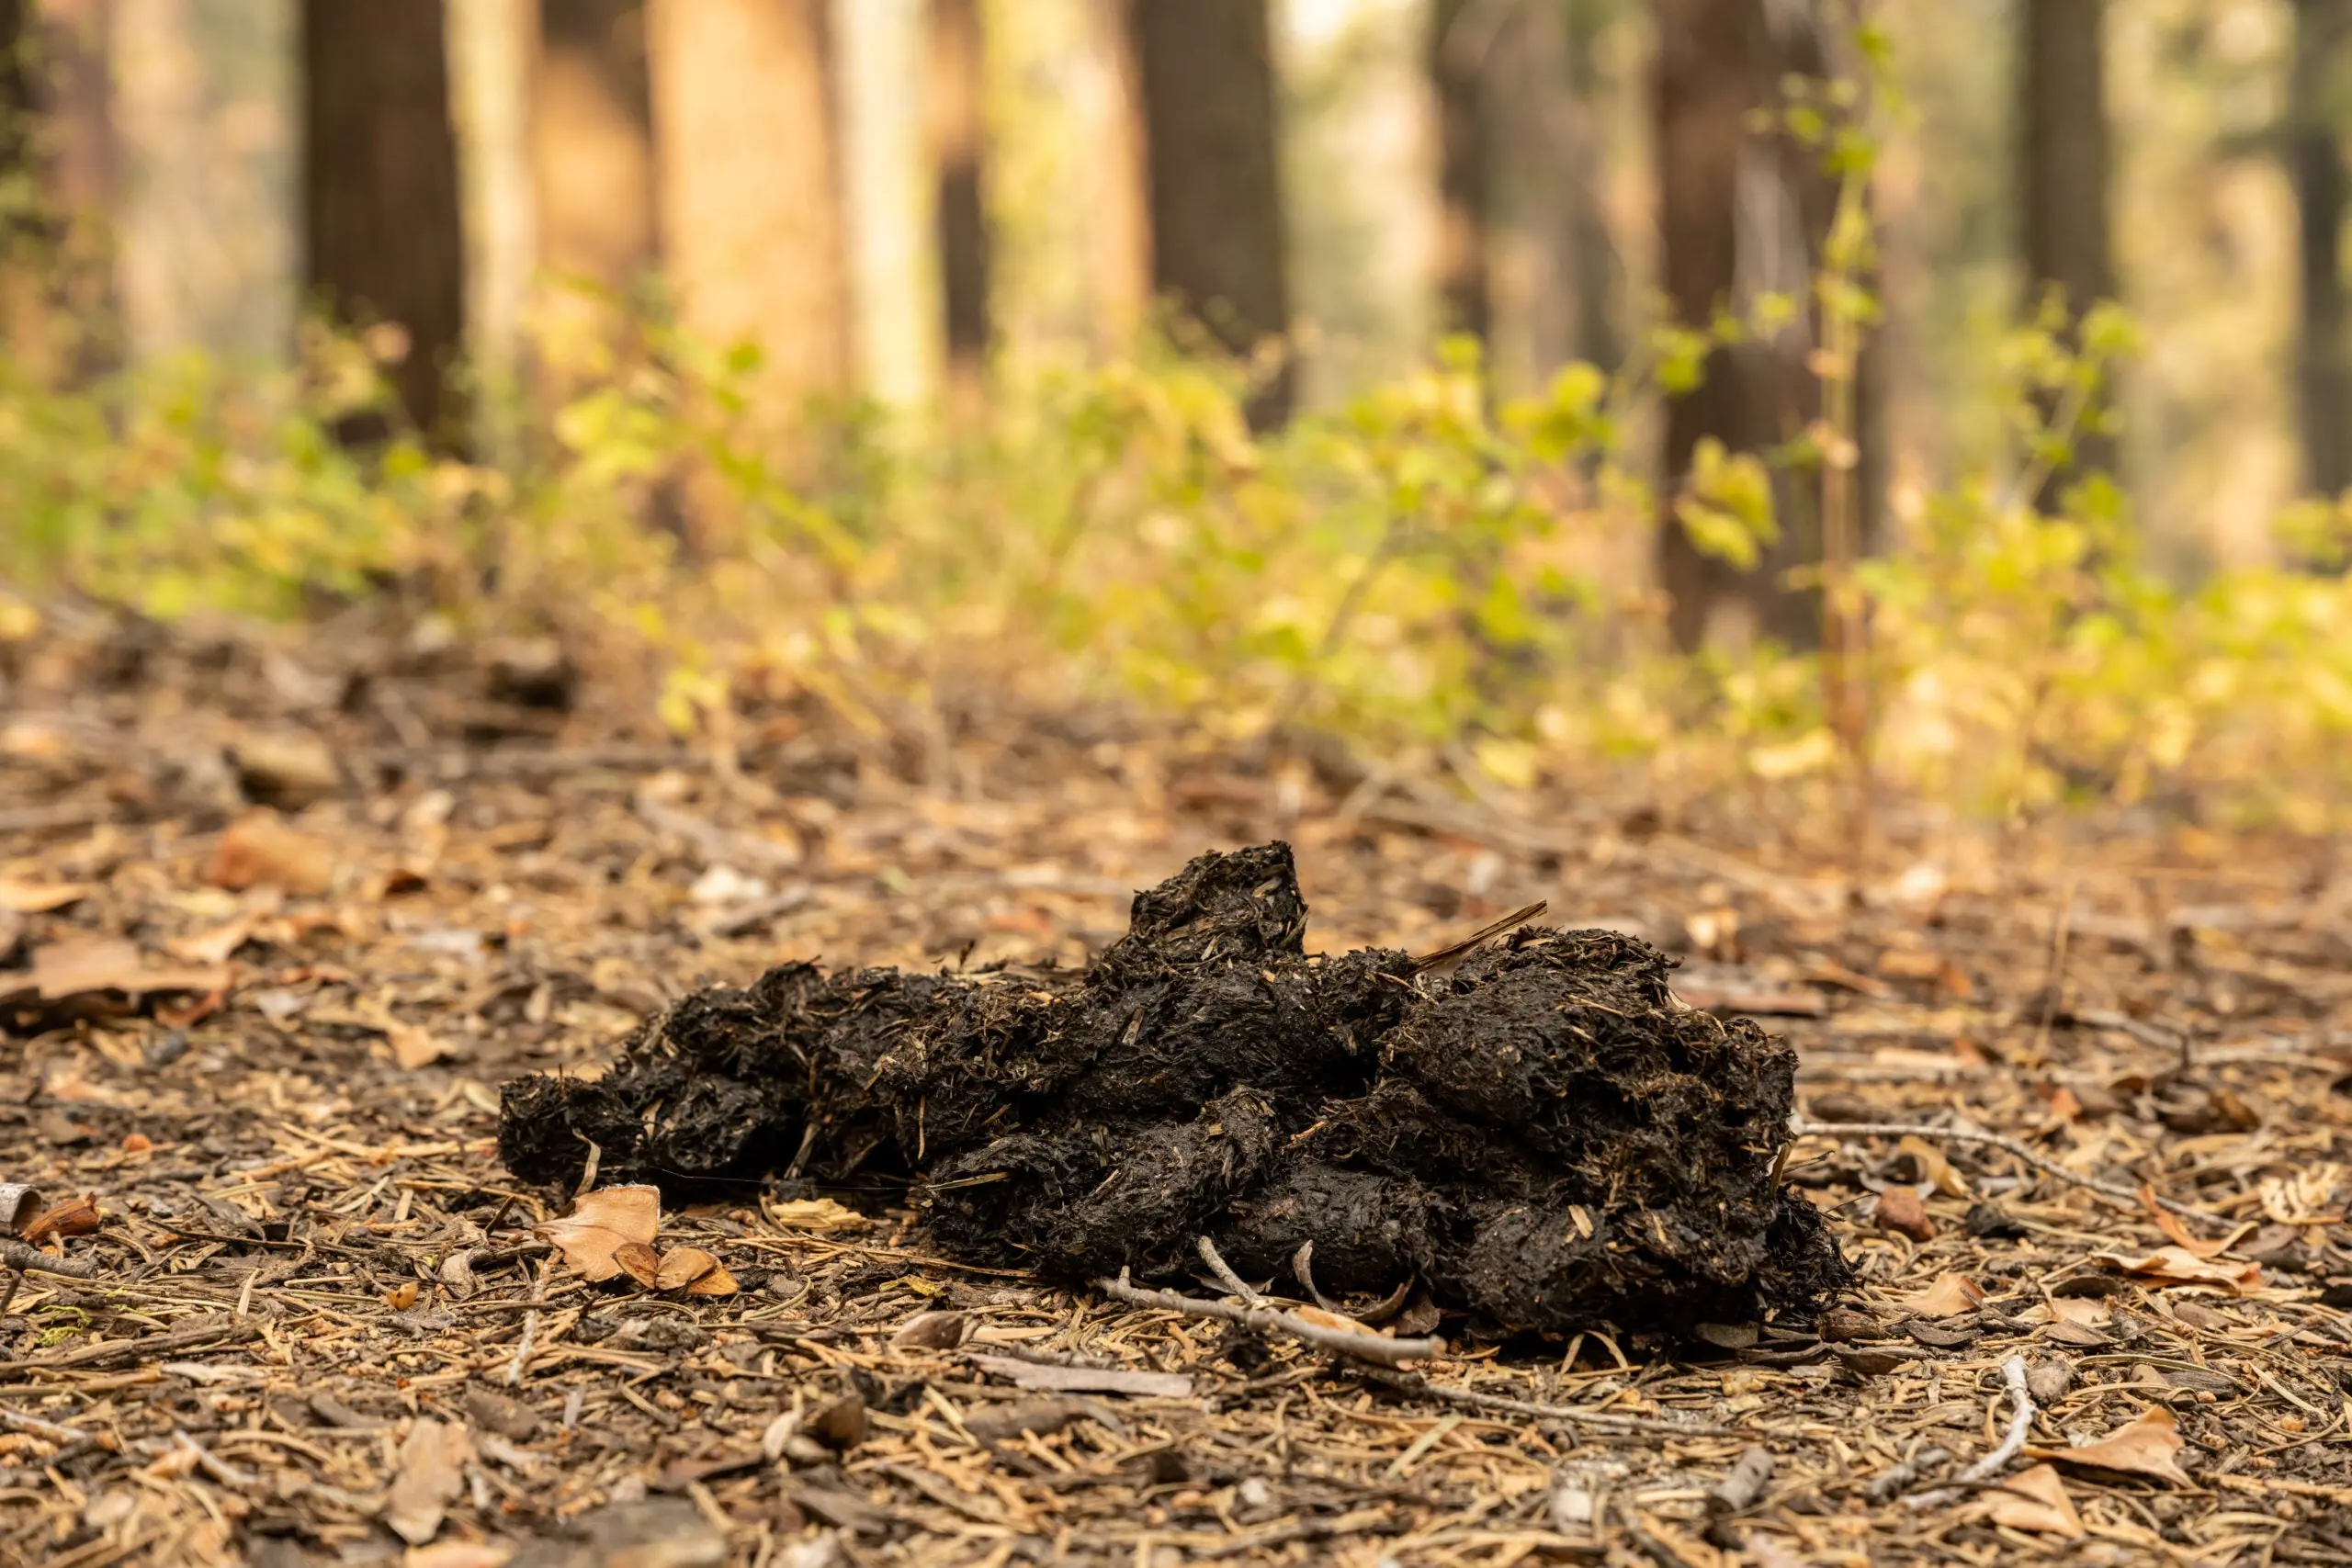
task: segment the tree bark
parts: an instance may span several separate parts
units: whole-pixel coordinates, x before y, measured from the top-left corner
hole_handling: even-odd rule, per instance
[[[1435,100],[1440,209],[1437,263],[1441,329],[1489,342],[1494,325],[1490,289],[1490,243],[1495,210],[1487,59],[1493,39],[1475,31],[1483,9],[1478,0],[1431,0],[1425,64]]]
[[[115,279],[116,226],[121,178],[121,151],[114,110],[111,65],[114,0],[46,0],[40,6],[41,79],[36,89],[45,126],[40,161],[61,241],[51,293],[66,319],[75,377],[85,381],[121,363],[122,327],[120,300]]]
[[[451,119],[442,0],[302,0],[300,52],[303,88],[301,188],[306,283],[321,303],[345,321],[396,325],[407,341],[390,378],[408,420],[431,441],[460,445],[464,423],[447,378],[463,342],[465,265],[455,134]]]
[[[0,0],[0,175],[28,188],[36,177],[35,158],[37,110],[32,42],[37,34],[30,0]],[[6,216],[7,262],[13,269],[25,234],[28,213],[12,210]]]
[[[836,143],[831,39],[826,0],[648,0],[662,248],[684,323],[711,343],[756,345],[763,358],[758,390],[773,420],[793,424],[809,398],[846,387],[850,364],[847,272]]]
[[[2300,222],[2301,324],[2298,371],[2299,419],[2307,485],[2330,496],[2352,487],[2352,343],[2348,343],[2343,232],[2349,198],[2340,96],[2352,85],[2346,69],[2352,44],[2352,6],[2344,0],[2295,0],[2296,27],[2289,114],[2289,157]]]
[[[1784,74],[1822,75],[1826,46],[1812,7],[1781,6],[1760,0],[1657,0],[1659,41],[1655,110],[1665,288],[1679,322],[1702,329],[1719,310],[1771,292],[1800,301],[1799,321],[1769,340],[1751,339],[1710,355],[1702,386],[1668,402],[1664,467],[1668,513],[1658,534],[1658,577],[1671,602],[1668,626],[1676,646],[1689,649],[1714,636],[1765,635],[1793,647],[1813,647],[1820,637],[1818,593],[1785,582],[1790,570],[1820,559],[1821,537],[1812,475],[1777,475],[1774,490],[1780,536],[1747,572],[1698,550],[1671,514],[1701,441],[1713,437],[1733,452],[1764,453],[1804,434],[1822,411],[1819,387],[1806,364],[1815,338],[1806,309],[1835,195],[1817,154],[1756,123],[1779,108]]]
[[[1198,317],[1225,346],[1241,354],[1290,327],[1290,310],[1275,85],[1268,0],[1131,0],[1147,145],[1153,279],[1156,289]],[[1261,431],[1281,424],[1290,414],[1295,379],[1286,362],[1250,400],[1250,423]]]
[[[539,264],[555,274],[584,278],[605,288],[625,290],[655,266],[658,257],[655,164],[644,0],[538,0],[539,36],[531,85],[528,132]]]
[[[2056,290],[2071,318],[2116,294],[2109,209],[2110,152],[2104,99],[2104,0],[2020,0],[2019,83],[2021,239],[2031,307]],[[2085,431],[2074,441],[2074,469],[2112,468],[2117,457],[2113,441],[2103,434]]]
[[[931,0],[929,40],[932,147],[935,184],[935,230],[941,280],[948,401],[967,412],[977,403],[983,385],[991,341],[989,243],[983,179],[986,145],[983,36],[979,0]]]

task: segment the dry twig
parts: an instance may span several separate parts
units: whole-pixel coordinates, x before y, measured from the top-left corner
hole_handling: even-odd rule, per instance
[[[530,1309],[526,1311],[522,1333],[514,1355],[506,1371],[504,1381],[509,1387],[518,1385],[534,1348],[540,1321],[539,1308],[545,1300],[548,1272],[547,1263],[542,1259],[537,1267]]]
[[[0,1238],[0,1265],[22,1271],[37,1271],[85,1280],[97,1279],[102,1271],[95,1259],[53,1257],[15,1238]]]
[[[2005,1384],[2013,1404],[2009,1428],[1999,1445],[1962,1472],[1956,1479],[1957,1484],[1915,1495],[1905,1500],[1908,1506],[1919,1508],[1940,1505],[1961,1495],[1963,1490],[1991,1480],[2022,1452],[2036,1409],[2028,1387],[2026,1364],[2021,1354],[2011,1354],[2001,1365]]]
[[[1431,1358],[1442,1351],[1443,1342],[1436,1338],[1393,1338],[1326,1327],[1267,1306],[1236,1306],[1132,1285],[1125,1269],[1118,1280],[1100,1279],[1094,1283],[1103,1293],[1127,1304],[1178,1312],[1185,1315],[1235,1323],[1261,1332],[1283,1332],[1317,1348],[1364,1361],[1389,1366]]]

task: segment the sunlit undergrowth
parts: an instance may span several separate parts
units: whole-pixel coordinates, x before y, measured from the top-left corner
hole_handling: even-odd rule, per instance
[[[1668,332],[1618,373],[1571,366],[1540,397],[1495,402],[1466,350],[1263,439],[1245,425],[1246,368],[1151,345],[1098,367],[1003,367],[989,411],[959,426],[865,408],[808,412],[786,434],[752,396],[757,364],[651,331],[628,354],[594,344],[547,355],[550,376],[574,388],[495,460],[433,455],[409,438],[347,446],[335,433],[380,397],[364,343],[315,337],[298,369],[260,373],[181,357],[96,388],[62,390],[0,359],[0,570],[19,592],[0,602],[0,636],[31,634],[44,595],[72,590],[165,619],[209,611],[288,620],[381,594],[481,627],[556,629],[611,671],[659,671],[642,696],[661,720],[705,743],[731,744],[738,714],[786,697],[814,697],[876,739],[944,734],[942,715],[981,689],[1042,703],[1117,694],[1229,745],[1277,732],[1335,735],[1364,753],[1506,789],[1634,764],[1689,791],[1828,776],[1841,764],[1814,658],[1766,649],[1673,656],[1645,566],[1663,512],[1736,560],[1775,525],[1768,472],[1819,463],[1807,450],[1706,455],[1686,494],[1656,496],[1631,440],[1659,397],[1690,383],[1707,340]],[[2034,501],[2128,332],[2109,321],[2075,355],[2041,327],[2003,344],[2020,447],[2007,470],[1966,476],[1925,501],[1861,569],[1868,769],[1875,791],[2009,818],[2075,804],[2138,802],[2312,831],[2339,821],[2352,717],[2352,503],[2312,503],[2280,523],[2290,567],[2238,570],[2183,586],[2151,572],[2118,492],[2096,475]]]

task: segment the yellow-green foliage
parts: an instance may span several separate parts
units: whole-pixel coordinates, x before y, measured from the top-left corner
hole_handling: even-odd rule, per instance
[[[436,457],[401,435],[362,450],[335,440],[336,422],[383,405],[364,344],[315,338],[298,370],[254,374],[181,357],[97,389],[60,390],[0,359],[0,570],[22,590],[5,636],[45,593],[70,587],[168,618],[201,609],[290,618],[385,592],[482,624],[535,622],[594,637],[611,669],[660,668],[645,699],[679,730],[725,739],[750,697],[812,693],[870,734],[932,735],[943,695],[985,682],[1041,700],[1125,694],[1227,739],[1291,725],[1338,733],[1370,751],[1448,759],[1507,785],[1631,760],[1700,784],[1826,773],[1837,761],[1811,658],[1763,649],[1670,657],[1642,571],[1662,511],[1729,560],[1749,563],[1774,528],[1768,469],[1803,457],[1705,449],[1683,494],[1654,496],[1623,434],[1736,323],[1660,335],[1625,373],[1571,366],[1539,397],[1496,405],[1472,349],[1453,344],[1431,366],[1262,440],[1246,427],[1247,368],[1147,344],[1105,365],[1004,370],[989,412],[962,429],[861,407],[808,411],[783,431],[744,396],[756,366],[658,330],[548,360],[575,390],[496,463]],[[2075,351],[2043,323],[2003,345],[2018,440],[2007,469],[1964,477],[1928,499],[1859,576],[1868,608],[1871,764],[1884,786],[2001,814],[2077,802],[2182,799],[2313,829],[2335,821],[2352,716],[2352,503],[2312,502],[2281,523],[2301,567],[2238,570],[2185,587],[2154,575],[2112,485],[2062,474],[2047,511],[2034,498],[2089,419],[2129,327],[2101,315]]]

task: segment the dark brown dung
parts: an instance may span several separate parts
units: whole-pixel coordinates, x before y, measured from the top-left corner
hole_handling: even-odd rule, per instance
[[[1773,1180],[1793,1102],[1794,1054],[1745,1020],[1724,1021],[1673,1001],[1664,955],[1613,931],[1522,929],[1434,977],[1396,950],[1306,956],[1306,910],[1285,843],[1202,856],[1135,901],[1130,931],[1081,976],[926,975],[784,964],[750,986],[698,991],[642,1027],[597,1081],[532,1076],[504,1087],[500,1154],[525,1180],[576,1182],[595,1143],[601,1180],[650,1180],[673,1197],[782,1173],[846,1193],[910,1190],[935,1246],[955,1258],[1080,1282],[1128,1269],[1144,1280],[1187,1272],[1205,1235],[1245,1277],[1288,1279],[1306,1242],[1321,1291],[1384,1293],[1418,1278],[1437,1303],[1494,1329],[1684,1325],[1807,1305],[1847,1281],[1848,1269],[1814,1207]]]

